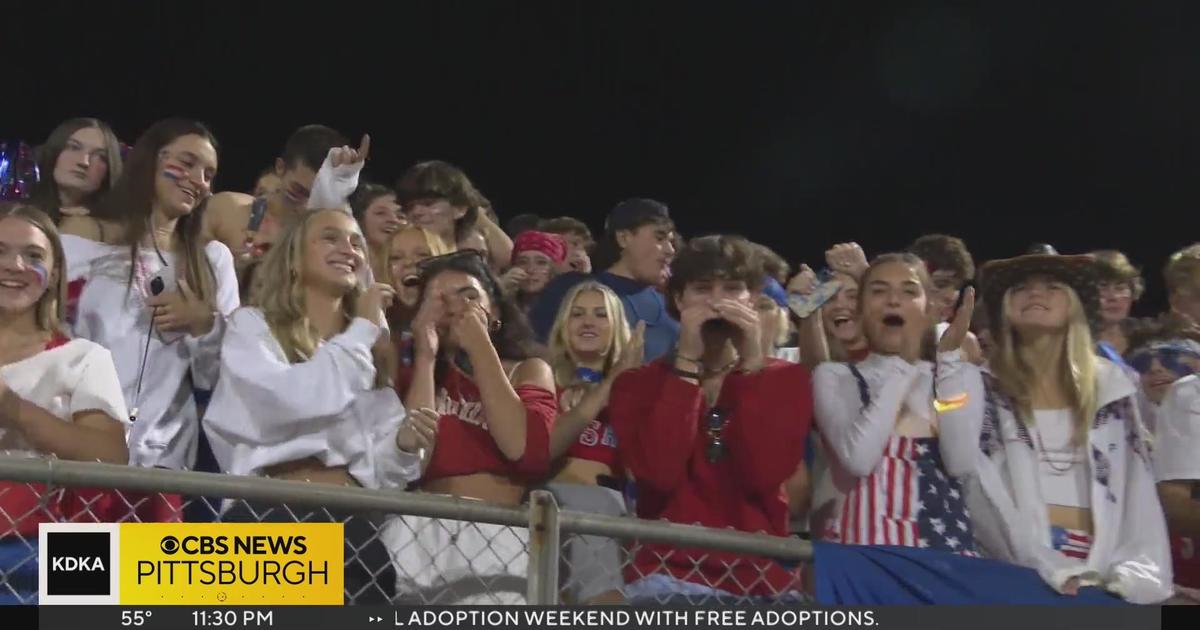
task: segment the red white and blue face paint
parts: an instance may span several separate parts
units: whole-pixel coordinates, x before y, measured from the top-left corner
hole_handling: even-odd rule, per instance
[[[41,261],[35,261],[30,262],[30,268],[38,280],[38,286],[44,288],[48,286],[49,276],[49,272]]]
[[[187,170],[180,166],[175,164],[168,163],[163,166],[163,176],[168,179],[176,182],[185,181],[188,179],[188,175]]]

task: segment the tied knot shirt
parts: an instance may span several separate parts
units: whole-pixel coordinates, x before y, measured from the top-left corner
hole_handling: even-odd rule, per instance
[[[407,414],[392,387],[374,388],[375,370],[371,349],[383,330],[364,318],[355,318],[342,332],[321,343],[309,360],[290,363],[259,309],[242,307],[231,316],[221,355],[222,374],[203,421],[214,455],[225,473],[262,476],[266,468],[311,457],[328,467],[344,466],[360,485],[367,488],[403,488],[421,474],[419,456],[399,450],[395,437]]]
[[[707,405],[702,388],[679,377],[663,359],[624,373],[614,382],[609,409],[623,462],[637,483],[637,515],[641,518],[783,536],[788,535],[788,497],[782,485],[800,466],[812,417],[812,387],[806,367],[769,358],[759,373],[728,373],[714,406]],[[774,595],[796,588],[798,578],[774,561],[725,552],[657,544],[642,544],[625,576],[629,583],[657,572],[740,595]],[[708,456],[710,444],[707,416],[715,408],[726,418],[721,433],[727,452],[714,462]]]
[[[500,450],[488,429],[488,418],[477,386],[471,378],[456,367],[449,366],[437,387],[435,405],[439,415],[437,439],[432,457],[423,479],[428,480],[479,473],[489,473],[515,478],[526,484],[540,481],[549,471],[549,438],[558,409],[554,394],[544,388],[532,385],[520,385],[513,387],[526,410],[526,445],[521,457],[511,462]]]
[[[65,234],[62,239],[67,261],[73,335],[97,342],[111,351],[127,408],[139,410],[129,433],[130,465],[184,469],[194,466],[198,444],[199,422],[194,390],[211,390],[218,380],[222,336],[225,331],[225,317],[239,306],[238,284],[232,255],[226,246],[213,240],[204,249],[215,280],[213,329],[199,338],[184,332],[166,333],[152,328],[153,310],[146,304],[154,278],[161,278],[165,292],[177,290],[180,269],[174,253],[162,252],[161,259],[152,247],[139,248],[138,260],[132,261],[130,247],[104,244]]]
[[[45,410],[63,422],[72,422],[76,414],[91,411],[102,413],[124,424],[128,431],[128,414],[110,352],[98,344],[82,339],[67,340],[57,336],[44,350],[28,358],[0,367],[0,379],[20,398]],[[0,517],[0,522],[13,521],[11,532],[23,536],[37,536],[39,523],[63,520],[58,502],[62,498],[48,494],[42,485],[0,481],[0,509],[6,517]],[[15,430],[0,428],[0,451],[8,455],[37,457],[45,455],[36,450]],[[6,524],[1,530],[10,529]]]

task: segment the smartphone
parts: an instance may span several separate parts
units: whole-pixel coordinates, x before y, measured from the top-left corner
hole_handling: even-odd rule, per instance
[[[806,319],[819,309],[839,292],[842,286],[841,280],[829,279],[826,273],[826,279],[807,295],[789,293],[787,299],[790,310],[800,319]]]
[[[252,205],[250,216],[247,227],[248,231],[253,232],[257,232],[260,228],[266,216],[266,199],[255,199]]]

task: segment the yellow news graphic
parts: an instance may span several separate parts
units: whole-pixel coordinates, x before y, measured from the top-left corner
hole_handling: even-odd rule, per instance
[[[343,525],[339,523],[123,523],[119,531],[119,603],[123,605],[341,605],[343,600],[344,553]]]

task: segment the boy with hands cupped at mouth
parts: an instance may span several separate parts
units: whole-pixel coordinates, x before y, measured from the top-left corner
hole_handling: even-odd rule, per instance
[[[760,255],[747,240],[730,235],[696,238],[685,245],[672,263],[668,302],[679,317],[681,331],[675,349],[664,358],[622,374],[613,385],[609,408],[622,459],[638,483],[636,510],[639,517],[786,536],[789,503],[783,485],[800,465],[812,414],[811,385],[806,367],[762,356],[762,326],[752,301],[765,279]],[[800,589],[798,574],[769,559],[643,543],[626,573],[626,599],[664,602],[681,596],[689,601],[736,601],[795,596]]]

